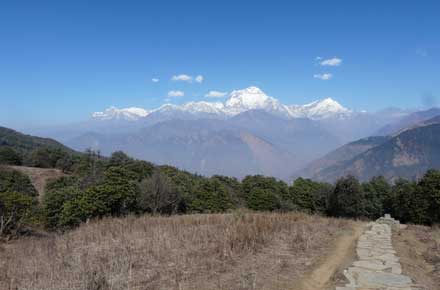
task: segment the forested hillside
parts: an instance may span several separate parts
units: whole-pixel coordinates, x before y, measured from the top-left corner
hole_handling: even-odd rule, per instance
[[[8,128],[0,127],[0,164],[17,165],[25,165],[46,168],[54,168],[56,167],[65,170],[69,170],[73,163],[72,159],[78,157],[79,153],[77,153],[71,149],[52,139],[26,135]]]
[[[401,177],[414,180],[421,178],[426,171],[431,168],[440,169],[440,123],[437,117],[412,126],[403,130],[395,136],[370,138],[351,143],[340,148],[322,159],[315,162],[304,171],[307,176],[317,180],[328,181],[335,181],[340,177],[350,174],[355,176],[364,182],[375,176],[384,176],[390,181],[395,180]],[[365,144],[359,147],[358,144]]]

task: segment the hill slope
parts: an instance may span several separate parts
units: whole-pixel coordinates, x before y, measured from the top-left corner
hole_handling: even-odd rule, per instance
[[[387,125],[381,128],[375,135],[381,136],[385,136],[395,134],[404,129],[410,127],[428,120],[440,115],[440,108],[432,108],[428,110],[415,112],[397,121]]]
[[[0,164],[5,165],[20,165],[43,168],[57,168],[67,172],[71,170],[75,160],[82,154],[75,151],[52,139],[37,137],[23,134],[14,130],[3,127],[0,127]]]
[[[390,139],[390,137],[376,136],[362,139],[352,142],[342,146],[335,150],[327,154],[323,157],[312,162],[306,167],[297,172],[294,176],[313,177],[326,168],[333,166],[340,165],[347,161],[348,161],[360,154],[365,152],[385,142]]]
[[[4,127],[0,127],[0,147],[8,147],[12,148],[18,152],[26,154],[38,148],[43,147],[47,147],[55,149],[60,149],[67,152],[73,153],[73,150],[54,140],[49,138],[44,138],[23,134],[14,130]]]
[[[243,128],[231,127],[224,121],[206,119],[202,122],[187,120],[175,120],[163,122],[141,129],[135,133],[121,134],[107,134],[89,133],[71,140],[66,144],[78,150],[83,150],[87,148],[99,149],[103,155],[108,155],[115,151],[121,150],[133,157],[153,162],[157,164],[170,164],[189,171],[209,175],[221,174],[242,177],[248,174],[261,174],[272,175],[286,178],[283,163],[287,160],[292,160],[291,156],[272,143]]]
[[[415,179],[423,175],[425,171],[431,168],[440,168],[440,123],[427,122],[427,126],[422,124],[417,127],[411,128],[403,131],[399,134],[380,144],[360,154],[349,160],[337,163],[327,167],[314,174],[313,178],[320,180],[333,181],[339,177],[344,175],[351,174],[362,180],[367,180],[375,176],[382,175],[391,180],[400,177]]]

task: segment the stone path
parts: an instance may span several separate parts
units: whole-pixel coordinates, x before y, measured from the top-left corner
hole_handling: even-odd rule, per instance
[[[349,283],[344,287],[336,287],[336,290],[406,290],[418,290],[412,284],[412,280],[407,276],[403,275],[399,260],[393,248],[391,239],[392,235],[392,224],[398,224],[398,222],[387,216],[367,225],[369,227],[358,240],[357,249],[358,260],[353,263],[351,267],[344,271],[344,276],[348,279]]]

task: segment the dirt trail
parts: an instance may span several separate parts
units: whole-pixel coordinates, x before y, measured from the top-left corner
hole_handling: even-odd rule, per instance
[[[46,169],[47,168],[41,168],[21,166],[8,166],[8,167],[21,172],[24,174],[28,175],[31,181],[35,188],[38,192],[41,199],[44,190],[46,185],[48,181],[52,179],[56,179],[65,175],[61,170],[57,169],[50,168]]]
[[[353,226],[353,230],[342,234],[335,242],[333,250],[319,262],[317,266],[311,273],[307,274],[293,290],[323,290],[334,289],[334,282],[335,274],[342,270],[354,260],[356,243],[358,239],[364,231],[365,224],[361,223],[355,223]]]

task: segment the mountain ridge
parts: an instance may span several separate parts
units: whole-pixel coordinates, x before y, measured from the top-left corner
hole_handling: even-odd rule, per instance
[[[416,179],[422,176],[426,170],[434,168],[440,168],[440,115],[431,119],[416,124],[412,124],[408,128],[402,129],[397,133],[387,136],[379,136],[362,139],[345,145],[330,153],[320,160],[313,161],[309,166],[302,170],[302,174],[315,180],[328,181],[333,181],[342,176],[349,175],[353,175],[363,181],[371,179],[372,177],[381,175],[392,181],[400,177],[411,179]],[[364,147],[350,152],[354,145],[364,143]]]
[[[200,114],[211,114],[218,118],[224,118],[231,117],[250,110],[260,109],[288,119],[299,118],[308,118],[316,120],[348,115],[354,112],[346,108],[331,98],[327,98],[303,105],[287,105],[283,104],[278,100],[265,94],[259,87],[252,86],[247,88],[233,91],[229,94],[229,98],[223,102],[212,102],[202,101],[185,103],[181,105],[165,104],[156,109],[149,110],[135,107],[125,108],[119,109],[115,107],[111,107],[101,112],[93,112],[92,118],[98,120],[123,119],[130,121],[137,121],[147,117],[153,113],[166,113],[175,112],[186,113],[195,115]]]

